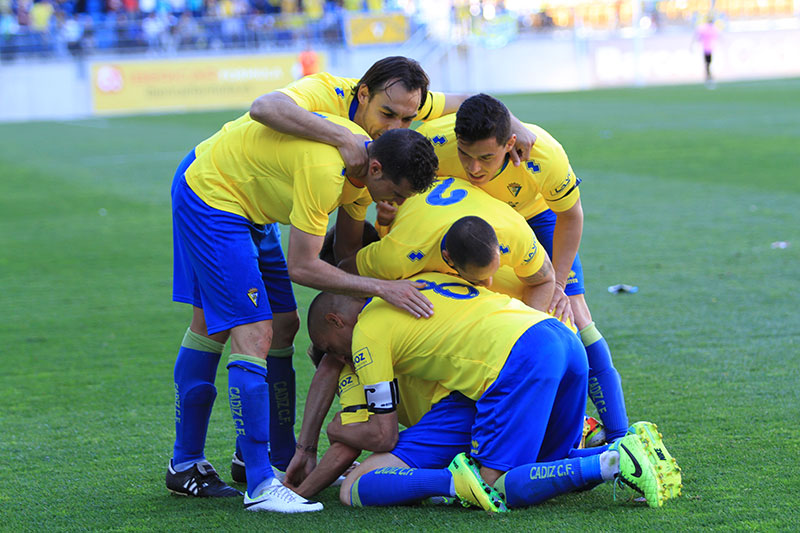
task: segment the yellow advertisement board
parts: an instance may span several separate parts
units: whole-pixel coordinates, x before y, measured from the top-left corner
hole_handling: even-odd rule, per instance
[[[278,55],[244,56],[225,56],[201,59],[94,62],[91,67],[93,112],[100,115],[142,112],[236,108],[248,108],[257,96],[289,84],[300,75],[299,54],[282,54]],[[325,54],[319,54],[320,68],[325,66]]]
[[[407,41],[409,37],[409,21],[404,15],[396,13],[394,14],[367,14],[351,15],[347,18],[345,27],[348,45],[354,46],[372,44],[398,44]]]

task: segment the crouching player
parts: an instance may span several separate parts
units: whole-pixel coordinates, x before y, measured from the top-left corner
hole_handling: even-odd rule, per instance
[[[670,494],[664,480],[676,469],[659,439],[630,433],[611,446],[575,451],[581,437],[588,369],[582,346],[576,336],[559,321],[506,296],[464,283],[461,279],[446,274],[426,273],[410,278],[422,283],[437,311],[431,319],[419,322],[401,315],[377,297],[368,301],[324,293],[316,298],[309,309],[309,333],[314,345],[330,354],[350,359],[364,394],[361,405],[343,405],[343,410],[328,427],[330,441],[352,447],[392,453],[370,457],[348,476],[339,495],[345,505],[364,506],[403,504],[435,496],[457,496],[464,502],[492,511],[534,504],[567,492],[588,487],[617,478],[643,494],[651,507],[660,507]],[[431,410],[415,426],[398,433],[398,374],[438,384]],[[354,412],[369,416],[363,422],[343,423],[343,415]],[[664,459],[652,451],[657,446]]]

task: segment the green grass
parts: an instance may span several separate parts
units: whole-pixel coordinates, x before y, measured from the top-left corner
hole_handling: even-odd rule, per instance
[[[244,513],[240,501],[196,501],[169,496],[162,483],[173,440],[172,371],[176,351],[189,320],[189,308],[171,302],[171,224],[168,193],[173,170],[185,152],[237,112],[0,125],[0,341],[3,370],[0,374],[0,531],[72,530],[461,531],[572,530],[795,530],[800,502],[800,439],[796,438],[800,412],[800,120],[800,80],[720,84],[715,92],[693,86],[504,97],[519,118],[545,126],[565,147],[580,178],[586,225],[581,251],[587,278],[587,297],[595,319],[610,344],[624,384],[630,418],[655,420],[684,472],[684,496],[658,511],[612,502],[610,485],[497,518],[457,508],[346,509],[338,504],[335,489],[321,493],[326,510],[312,517]],[[226,478],[233,438],[226,402],[220,397],[212,416],[206,452]],[[312,370],[304,354],[308,341],[304,330],[297,336],[298,391],[306,391]],[[640,286],[636,295],[611,295],[605,288],[618,282]],[[303,316],[312,292],[301,288],[297,292]],[[227,377],[221,364],[217,384],[222,392]],[[774,241],[790,241],[787,249],[771,249]]]

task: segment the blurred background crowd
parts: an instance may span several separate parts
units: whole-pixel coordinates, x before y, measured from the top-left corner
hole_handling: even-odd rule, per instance
[[[407,19],[411,32],[435,20],[438,28],[427,28],[427,33],[445,40],[482,38],[490,47],[494,39],[500,47],[513,36],[526,33],[546,35],[560,31],[622,32],[636,20],[640,31],[667,31],[672,26],[697,25],[709,12],[729,20],[796,15],[797,3],[791,0],[674,0],[637,2],[622,0],[586,1],[556,0],[546,2],[528,0],[0,0],[0,60],[11,61],[21,58],[79,56],[129,52],[168,55],[195,50],[248,49],[256,50],[295,46],[334,46],[347,44],[347,17],[394,13]]]

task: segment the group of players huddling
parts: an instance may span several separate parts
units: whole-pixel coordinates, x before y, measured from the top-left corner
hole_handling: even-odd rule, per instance
[[[428,77],[416,61],[392,56],[376,62],[360,80],[317,73],[255,100],[250,111],[196,146],[179,165],[173,181],[174,275],[173,300],[193,305],[193,318],[180,346],[174,370],[176,440],[165,480],[172,493],[197,497],[243,496],[221,480],[203,453],[216,390],[214,380],[224,346],[229,341],[228,396],[236,434],[231,478],[246,485],[244,509],[290,513],[322,510],[322,504],[306,499],[332,484],[339,484],[342,504],[363,507],[427,502],[457,502],[495,512],[532,505],[565,493],[612,481],[634,487],[652,508],[681,493],[681,473],[652,422],[629,424],[620,380],[605,339],[596,328],[584,298],[583,275],[578,253],[583,223],[579,182],[560,143],[539,126],[519,122],[499,100],[481,93],[470,97],[428,91]],[[321,290],[307,311],[311,358],[317,367],[309,390],[299,439],[294,434],[296,390],[292,356],[300,321],[290,282]],[[337,391],[342,409],[326,428],[331,445],[318,464],[317,445],[323,421]],[[603,424],[584,416],[588,393]],[[277,222],[291,226],[286,257]],[[365,221],[368,205],[377,202],[376,229]],[[336,209],[336,223],[326,237],[329,215]],[[353,461],[365,450],[375,452],[360,464]],[[415,120],[424,122],[416,131],[408,129]]]

